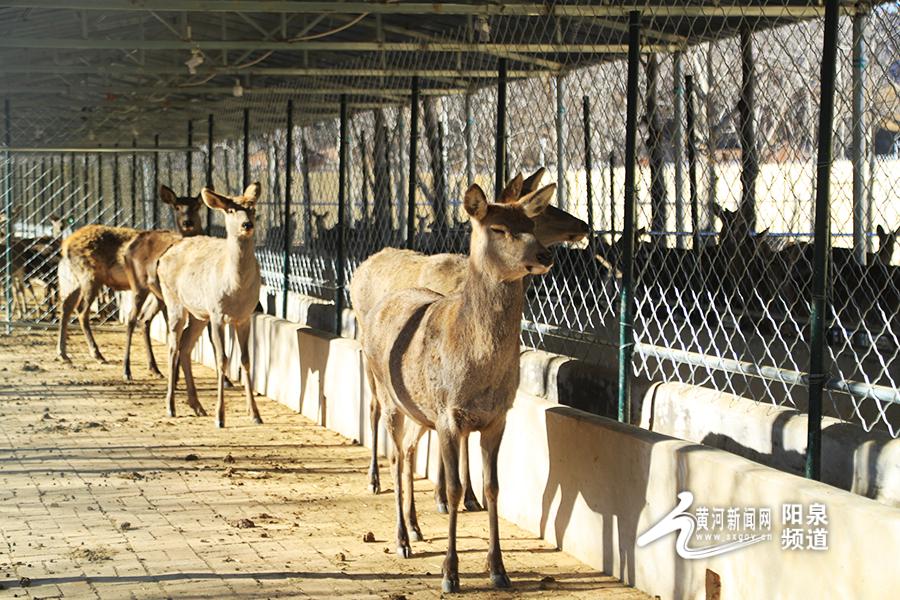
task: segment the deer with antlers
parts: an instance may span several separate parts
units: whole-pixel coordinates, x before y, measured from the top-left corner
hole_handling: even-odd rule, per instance
[[[169,373],[166,401],[169,416],[175,416],[175,388],[179,364],[183,370],[189,405],[199,417],[206,414],[199,401],[191,369],[190,352],[207,323],[210,323],[218,376],[216,421],[217,427],[224,427],[224,378],[226,365],[224,328],[227,323],[236,329],[242,367],[246,377],[245,390],[248,413],[257,424],[262,422],[253,394],[249,349],[250,318],[258,302],[261,283],[260,269],[255,253],[255,209],[261,188],[259,183],[252,183],[240,196],[228,197],[205,187],[201,192],[202,201],[209,207],[225,214],[226,239],[201,236],[182,239],[170,247],[159,259],[156,273],[168,315]]]

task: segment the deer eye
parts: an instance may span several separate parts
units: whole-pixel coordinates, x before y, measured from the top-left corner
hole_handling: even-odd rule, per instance
[[[492,226],[491,225],[490,230],[494,233],[502,235],[508,233],[506,229],[502,227],[496,226]]]

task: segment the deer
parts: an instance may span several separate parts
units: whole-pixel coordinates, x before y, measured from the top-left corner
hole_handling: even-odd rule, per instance
[[[224,326],[229,323],[236,329],[242,367],[245,375],[245,393],[248,413],[258,425],[262,422],[254,397],[249,352],[250,319],[258,303],[261,284],[260,268],[255,253],[255,210],[262,186],[257,182],[248,186],[240,196],[232,197],[220,194],[209,188],[202,188],[201,197],[206,206],[224,213],[226,239],[201,236],[183,238],[174,244],[159,257],[156,273],[168,317],[169,374],[166,401],[169,417],[175,417],[175,388],[179,364],[184,374],[188,403],[197,416],[206,416],[205,411],[199,401],[191,369],[190,352],[207,323],[211,324],[211,334],[216,358],[217,378],[216,426],[224,428],[224,378],[227,365],[224,344]]]
[[[420,287],[447,295],[461,290],[465,279],[467,263],[466,256],[455,254],[424,255],[415,251],[387,248],[370,257],[357,268],[350,283],[350,296],[361,336],[366,315],[385,294],[395,290]],[[549,204],[546,209],[534,218],[535,235],[544,246],[549,247],[564,242],[579,242],[589,233],[587,223]],[[382,412],[375,396],[370,401],[370,424],[373,442],[369,473],[369,490],[376,494],[381,492],[377,450],[378,428]],[[508,183],[499,200],[505,204],[537,189],[546,171],[543,167],[523,181],[520,174]],[[481,507],[472,487],[469,469],[467,439],[460,448],[464,497],[464,505],[468,511],[479,511]],[[447,505],[443,467],[439,461],[438,484],[435,488],[435,502],[440,513],[447,513]]]
[[[101,288],[105,286],[115,291],[131,290],[126,263],[126,251],[129,244],[141,233],[138,229],[91,224],[81,227],[62,241],[61,256],[57,269],[61,302],[57,352],[59,359],[70,362],[67,352],[67,328],[72,312],[78,307],[81,328],[87,340],[91,356],[101,364],[107,363],[94,339],[90,325],[90,307]],[[176,226],[181,233],[199,227],[199,218],[196,211],[191,212],[186,204],[170,203],[175,194],[163,193],[163,185],[160,190],[161,199],[172,207]]]
[[[141,321],[149,371],[154,376],[162,378],[152,348],[150,333],[150,325],[153,318],[163,307],[161,300],[161,292],[156,281],[156,265],[158,260],[166,250],[183,238],[197,235],[202,232],[200,213],[202,202],[199,196],[178,197],[170,187],[161,184],[159,192],[160,200],[172,207],[177,231],[153,230],[139,232],[126,246],[123,254],[125,271],[129,287],[133,295],[133,301],[126,325],[126,340],[124,354],[124,380],[129,382],[133,381],[130,356],[133,333],[138,320]]]
[[[362,346],[368,365],[369,381],[382,406],[387,427],[396,451],[393,469],[397,510],[397,553],[403,558],[411,555],[407,523],[415,530],[418,526],[414,515],[403,502],[405,486],[412,495],[412,472],[416,443],[427,428],[436,429],[446,476],[449,518],[447,551],[442,568],[442,590],[448,593],[460,591],[456,536],[458,507],[462,494],[458,463],[462,437],[475,430],[481,433],[484,493],[487,506],[490,536],[487,558],[492,584],[499,589],[511,586],[503,563],[499,538],[497,457],[508,411],[512,406],[519,380],[519,333],[524,304],[524,277],[546,273],[553,264],[552,255],[536,238],[533,218],[545,210],[556,187],[554,183],[508,204],[489,203],[480,187],[474,184],[465,193],[464,206],[472,225],[467,274],[461,291],[447,296],[422,288],[394,291],[383,298],[365,318]],[[404,431],[404,423],[408,418],[413,426]]]
[[[26,290],[30,295],[35,305],[41,305],[34,287],[36,283],[43,287],[44,301],[51,307],[56,303],[56,282],[53,276],[59,259],[60,241],[65,224],[61,217],[54,215],[50,217],[52,234],[28,238],[12,238],[9,247],[11,263],[12,312],[17,311],[23,319],[28,316],[29,308]],[[0,215],[0,235],[5,235],[6,215]],[[0,252],[6,249],[7,240],[0,244]],[[19,210],[15,210],[14,215],[18,214]],[[53,313],[52,307],[48,312]]]

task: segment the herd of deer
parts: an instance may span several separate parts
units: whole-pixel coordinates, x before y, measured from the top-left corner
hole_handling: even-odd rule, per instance
[[[383,421],[394,450],[391,461],[397,515],[396,550],[401,557],[411,556],[410,538],[422,540],[413,497],[413,472],[417,445],[426,430],[436,430],[441,464],[434,497],[439,511],[449,513],[448,549],[443,564],[442,588],[446,593],[460,590],[456,538],[457,514],[461,500],[468,510],[481,510],[469,474],[468,434],[480,431],[484,497],[489,519],[488,569],[494,587],[511,585],[502,561],[498,527],[498,450],[519,381],[519,336],[528,279],[549,272],[554,260],[548,246],[583,240],[589,233],[587,223],[549,204],[556,185],[540,186],[545,168],[525,179],[517,174],[492,203],[477,184],[466,190],[463,203],[472,227],[468,254],[427,255],[388,247],[366,259],[355,271],[349,288],[372,397],[370,413],[373,442],[368,484],[373,493],[381,492],[376,451],[379,423]],[[168,321],[169,370],[166,402],[168,415],[175,416],[175,390],[179,371],[183,371],[189,407],[199,416],[207,414],[199,402],[191,370],[190,351],[208,323],[218,367],[216,425],[224,427],[225,325],[231,325],[237,334],[249,416],[262,423],[254,398],[248,343],[251,316],[259,299],[260,271],[254,251],[255,207],[261,191],[257,182],[232,198],[205,187],[199,197],[180,197],[163,185],[159,197],[173,209],[177,231],[141,230],[88,224],[63,240],[58,267],[61,314],[58,344],[58,357],[67,361],[67,324],[76,308],[93,359],[105,362],[89,327],[91,304],[102,287],[133,292],[134,300],[126,327],[124,377],[131,381],[130,349],[134,327],[141,322],[150,372],[161,377],[150,344],[150,320],[162,310]],[[199,236],[201,202],[225,215],[226,239]]]

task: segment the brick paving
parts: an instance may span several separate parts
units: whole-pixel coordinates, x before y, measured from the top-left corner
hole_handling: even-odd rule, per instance
[[[176,420],[164,417],[164,382],[146,377],[140,340],[135,347],[136,384],[121,382],[121,331],[98,331],[98,342],[112,364],[98,365],[87,358],[81,333],[73,330],[71,366],[54,361],[54,332],[19,331],[0,340],[0,597],[45,598],[439,598],[440,568],[445,545],[446,517],[433,511],[429,481],[417,481],[420,521],[426,541],[412,544],[416,556],[404,561],[393,554],[393,494],[373,496],[366,492],[367,450],[265,398],[258,399],[265,425],[255,427],[244,414],[239,390],[228,390],[226,429],[217,431],[211,418],[188,417],[183,396]],[[494,592],[483,569],[488,524],[484,513],[463,513],[460,519],[460,565],[464,594],[471,598],[547,597],[644,599],[643,594],[593,570],[505,521],[501,528],[506,564],[513,581],[513,591]],[[215,402],[213,372],[197,366],[200,397],[210,414]],[[375,542],[362,541],[368,531],[374,532]],[[157,347],[157,358],[166,356],[164,347]]]

